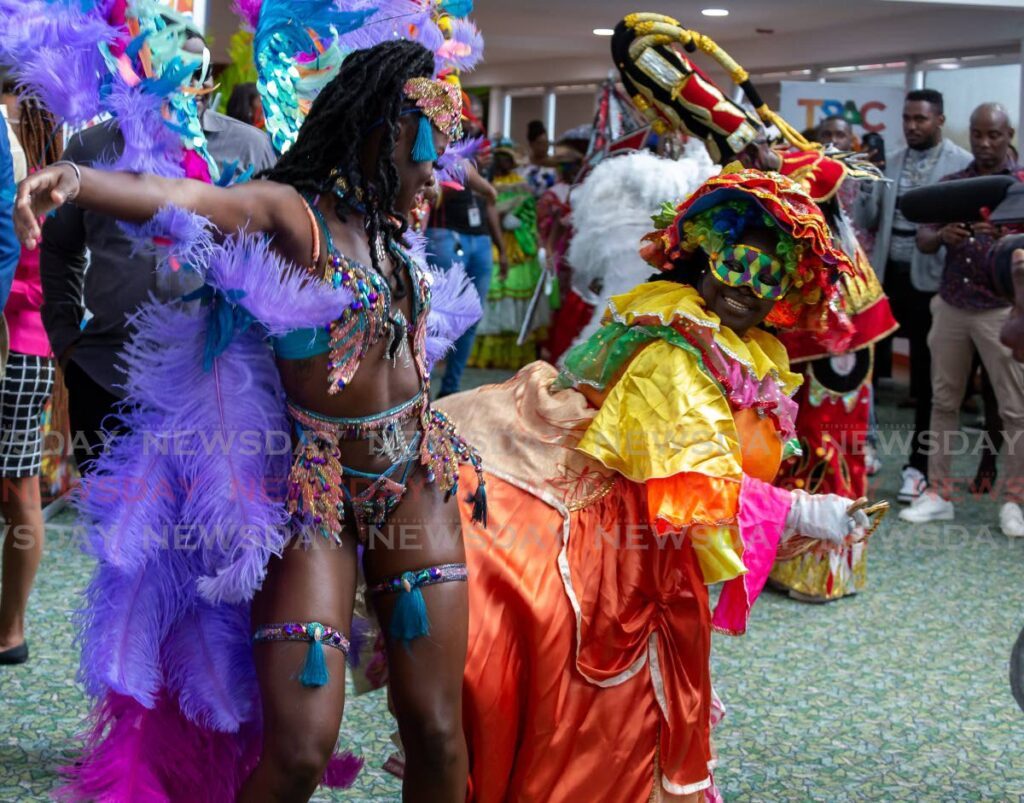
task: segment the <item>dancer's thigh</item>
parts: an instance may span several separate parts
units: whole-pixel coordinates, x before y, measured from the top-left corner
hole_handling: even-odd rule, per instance
[[[455,581],[426,586],[422,590],[430,623],[430,633],[405,645],[388,637],[386,642],[391,693],[400,725],[406,718],[461,721],[461,693],[467,646],[468,612],[467,583]],[[364,569],[368,585],[403,572],[441,564],[466,562],[458,508],[454,499],[445,502],[435,485],[424,483],[420,477],[413,477],[407,494],[388,522],[379,539],[372,538],[364,554]],[[387,632],[399,594],[375,594],[372,601],[383,631]]]
[[[337,546],[316,535],[314,540],[304,546],[298,542],[286,548],[282,557],[272,559],[264,585],[254,601],[252,612],[252,628],[268,624],[316,621],[350,635],[356,579],[356,552],[354,538],[347,538],[342,546]],[[265,739],[294,743],[304,742],[313,750],[322,741],[330,749],[338,733],[344,707],[345,663],[342,652],[333,648],[323,648],[330,679],[324,687],[306,688],[298,680],[309,645],[307,641],[262,643],[254,645],[256,665],[262,694]]]

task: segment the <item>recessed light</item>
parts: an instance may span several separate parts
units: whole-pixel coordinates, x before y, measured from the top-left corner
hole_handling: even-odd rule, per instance
[[[726,9],[714,8],[702,9],[702,15],[709,17],[724,17],[729,15],[729,11]]]
[[[960,68],[960,64],[956,63],[946,62],[948,63],[941,63],[937,65],[938,68],[944,70],[954,70]]]
[[[614,29],[604,28],[593,28],[593,34],[599,36],[612,36],[614,33]]]

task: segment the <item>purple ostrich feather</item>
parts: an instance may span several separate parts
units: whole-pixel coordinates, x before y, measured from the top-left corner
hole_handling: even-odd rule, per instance
[[[444,356],[458,338],[482,317],[482,309],[480,297],[461,263],[455,263],[446,271],[434,271],[434,280],[431,291],[431,305],[427,320],[426,355],[429,368]]]

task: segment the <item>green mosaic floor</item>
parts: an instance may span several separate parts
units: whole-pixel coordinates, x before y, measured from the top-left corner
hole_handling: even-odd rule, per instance
[[[718,733],[720,787],[729,801],[1016,801],[1024,799],[1024,717],[1010,696],[1006,675],[1009,649],[1024,620],[1024,542],[1009,542],[998,532],[996,503],[972,501],[958,507],[958,521],[944,527],[900,528],[894,515],[874,537],[869,569],[870,587],[863,595],[826,606],[804,606],[767,592],[758,604],[748,637],[716,640],[714,659],[716,686],[730,712]],[[33,599],[30,633],[34,658],[27,666],[0,669],[0,802],[44,800],[56,783],[55,768],[74,754],[74,736],[87,705],[74,680],[75,661],[69,615],[90,568],[66,536],[71,521],[65,514],[51,527],[51,542]],[[344,741],[368,760],[356,789],[315,800],[398,801],[400,789],[394,780],[375,769],[388,754],[390,725],[382,696],[373,695],[353,701],[346,712]],[[889,430],[908,424],[909,412],[896,409],[892,392],[882,395],[881,424]],[[894,494],[901,460],[890,456],[877,480],[878,497]]]

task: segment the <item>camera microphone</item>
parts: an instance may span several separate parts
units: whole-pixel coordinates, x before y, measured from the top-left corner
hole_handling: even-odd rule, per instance
[[[990,219],[992,223],[1009,222],[1009,219],[997,220],[994,211],[1007,198],[1009,189],[1018,182],[1015,177],[1008,175],[996,175],[947,181],[908,191],[899,200],[899,209],[910,222],[926,224],[968,223],[984,220],[983,208],[993,213]],[[1015,220],[1024,220],[1024,214],[1020,214]],[[1024,207],[1024,196],[1019,203]]]

